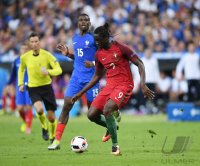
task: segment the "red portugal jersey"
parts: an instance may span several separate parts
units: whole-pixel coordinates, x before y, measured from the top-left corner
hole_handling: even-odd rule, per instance
[[[108,50],[104,49],[101,49],[97,50],[96,55],[96,67],[98,68],[99,65],[102,65],[106,70],[106,78],[107,84],[116,85],[118,85],[122,83],[128,83],[132,85],[133,85],[133,80],[129,62],[130,59],[134,60],[138,57],[136,53],[133,51],[127,46],[118,42],[114,41]]]

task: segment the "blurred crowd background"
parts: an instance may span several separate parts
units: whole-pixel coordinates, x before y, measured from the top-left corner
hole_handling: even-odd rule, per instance
[[[26,42],[30,32],[35,31],[41,35],[41,47],[51,52],[56,56],[60,56],[55,47],[59,43],[65,43],[69,46],[72,36],[76,33],[78,33],[77,22],[78,15],[81,13],[87,13],[90,17],[92,25],[91,30],[109,21],[111,27],[111,31],[115,39],[124,42],[137,52],[143,60],[147,71],[147,82],[156,92],[157,96],[154,102],[145,101],[141,94],[138,81],[139,80],[137,72],[132,65],[135,82],[135,87],[132,98],[128,104],[126,109],[133,109],[137,112],[148,113],[157,113],[161,111],[165,112],[166,103],[173,101],[195,102],[199,100],[200,74],[200,70],[199,66],[195,67],[195,71],[196,75],[190,76],[186,75],[186,71],[182,72],[182,68],[186,70],[184,63],[179,63],[186,53],[193,56],[197,56],[199,61],[200,51],[200,0],[22,0],[0,0],[0,63],[1,67],[5,63],[12,63],[14,59],[18,56],[20,47],[22,43]],[[57,98],[63,98],[63,94],[70,76],[70,72],[66,72],[62,76],[54,78],[53,83],[54,88]],[[168,68],[162,69],[162,65],[159,64],[159,59],[170,59],[176,60],[175,66],[170,67],[171,64],[167,64]],[[196,81],[195,86],[189,87],[191,79]],[[101,86],[105,86],[105,81],[101,80]],[[188,69],[193,73],[193,69]],[[71,60],[69,63],[73,63]]]
[[[116,36],[128,44],[138,52],[144,52],[145,48],[149,47],[156,52],[183,52],[187,50],[188,42],[193,41],[195,44],[197,51],[200,51],[199,43],[200,39],[199,33],[200,31],[200,0],[22,0],[1,0],[1,4],[0,9],[1,13],[0,18],[0,56],[8,56],[18,54],[20,46],[27,38],[30,32],[31,31],[35,31],[42,35],[41,39],[42,47],[54,53],[56,44],[60,42],[67,42],[77,30],[77,18],[79,14],[83,12],[89,15],[94,28],[103,24],[107,21],[113,24],[111,30],[113,34],[120,34]]]

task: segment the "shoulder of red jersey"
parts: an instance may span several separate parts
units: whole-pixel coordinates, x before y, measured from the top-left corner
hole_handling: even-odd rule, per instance
[[[123,55],[129,59],[136,60],[134,59],[138,58],[138,54],[128,46],[126,44],[116,41],[114,41],[114,43],[121,51]]]
[[[97,49],[95,53],[95,57],[96,56],[100,53],[101,53],[101,49]]]

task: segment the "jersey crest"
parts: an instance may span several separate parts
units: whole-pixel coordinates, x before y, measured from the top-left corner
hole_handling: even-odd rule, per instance
[[[85,42],[85,48],[89,48],[89,41],[87,39]]]
[[[115,53],[115,51],[113,55],[116,61],[119,61],[119,57],[117,53]]]

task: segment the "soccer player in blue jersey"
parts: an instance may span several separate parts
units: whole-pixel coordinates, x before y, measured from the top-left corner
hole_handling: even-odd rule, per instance
[[[68,121],[69,117],[69,113],[73,105],[71,101],[72,97],[77,93],[89,82],[93,75],[95,71],[95,67],[94,66],[91,62],[95,62],[95,53],[97,49],[94,39],[93,34],[92,35],[89,31],[90,24],[91,25],[89,16],[86,14],[81,14],[78,18],[78,27],[80,31],[80,33],[75,35],[72,39],[73,49],[74,54],[70,52],[72,51],[68,49],[69,48],[61,44],[58,45],[58,49],[65,55],[73,59],[74,59],[74,69],[65,93],[64,104],[62,111],[60,115],[58,124],[56,130],[55,140],[54,141],[48,148],[50,150],[60,149],[60,141],[66,125]],[[98,83],[91,88],[91,89],[86,92],[87,102],[89,107],[96,96],[97,96],[99,88]]]
[[[17,109],[19,112],[21,119],[22,117],[23,123],[21,126],[21,130],[22,132],[26,132],[26,134],[30,134],[31,130],[31,126],[33,117],[32,110],[31,101],[28,94],[27,90],[23,91],[25,92],[20,92],[17,84],[18,80],[18,71],[20,63],[20,56],[15,59],[15,60],[12,67],[12,70],[10,78],[8,82],[8,84],[12,84],[16,85],[16,101]],[[26,44],[22,44],[20,50],[20,55],[21,55],[28,51],[28,45]],[[27,72],[25,72],[24,77],[24,84],[27,84],[28,80],[28,77]]]

